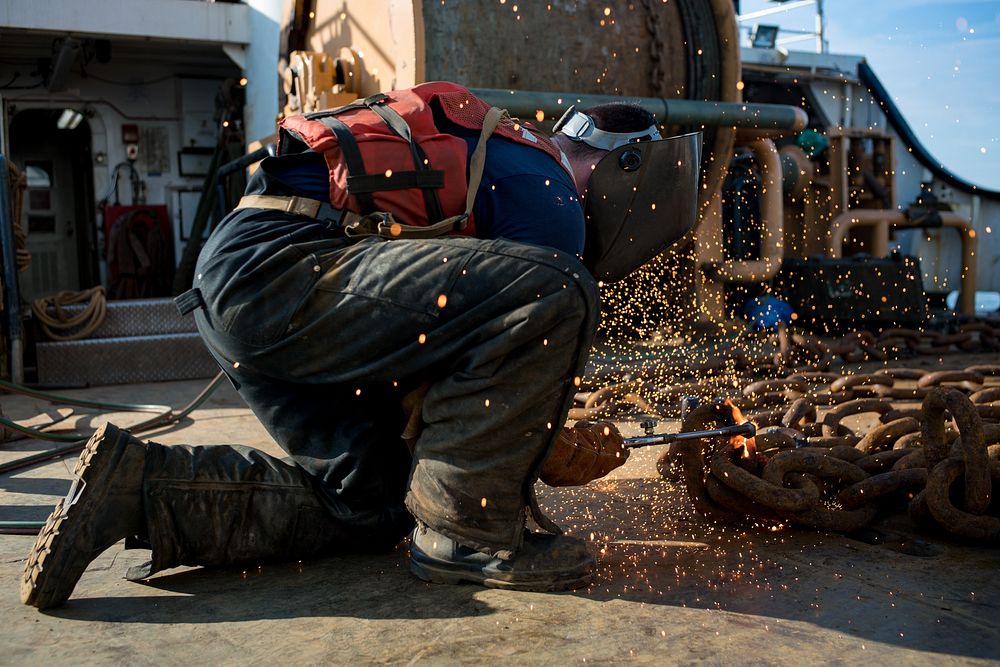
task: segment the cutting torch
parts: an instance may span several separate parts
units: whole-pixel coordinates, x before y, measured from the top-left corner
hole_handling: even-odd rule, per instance
[[[625,447],[631,449],[649,446],[667,444],[672,442],[719,436],[726,437],[743,436],[751,439],[756,433],[756,427],[752,422],[748,421],[739,424],[706,430],[671,433],[656,434],[652,432],[656,423],[650,420],[642,422],[646,435],[634,437],[624,439]]]

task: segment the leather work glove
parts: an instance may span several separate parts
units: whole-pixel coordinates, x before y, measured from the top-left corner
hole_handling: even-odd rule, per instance
[[[563,428],[541,470],[540,479],[549,486],[572,486],[583,485],[604,476],[627,461],[630,453],[624,446],[623,438],[615,425],[609,422],[602,422],[596,424]]]

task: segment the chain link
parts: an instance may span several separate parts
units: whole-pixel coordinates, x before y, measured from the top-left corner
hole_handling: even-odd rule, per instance
[[[708,375],[702,381],[660,386],[634,378],[579,397],[587,410],[621,414],[638,408],[645,414],[658,417],[674,413],[678,397],[691,394],[706,399],[737,394],[731,402],[749,413],[758,428],[756,452],[748,456],[721,437],[672,444],[659,458],[656,466],[664,478],[683,483],[696,509],[709,520],[723,522],[765,521],[823,530],[854,531],[870,523],[880,509],[906,506],[914,522],[964,537],[1000,543],[1000,517],[989,493],[1000,478],[1000,404],[1000,365],[990,364],[944,371],[899,367],[866,374],[843,375],[809,365],[775,364],[769,370],[793,370],[782,378],[735,380],[722,374],[735,371],[760,372],[759,357],[735,352],[730,358],[690,369]],[[947,344],[950,348],[986,350],[999,330],[991,324],[948,335],[917,336],[905,330],[890,330],[885,336],[854,334],[827,348],[843,358],[873,358],[869,351],[880,352],[879,340],[917,341],[906,350],[937,350]],[[718,406],[704,405],[684,417],[682,431],[717,427]],[[825,357],[820,340],[791,333],[789,354],[800,348],[817,359]],[[842,421],[866,413],[879,416],[875,426],[857,432]],[[916,407],[899,409],[900,401],[921,401]]]
[[[661,26],[661,17],[654,0],[639,0],[645,12],[645,25],[649,38],[648,42],[650,49],[649,57],[650,61],[649,80],[650,90],[655,97],[666,97],[665,84],[666,75],[663,65],[663,57],[665,49]]]

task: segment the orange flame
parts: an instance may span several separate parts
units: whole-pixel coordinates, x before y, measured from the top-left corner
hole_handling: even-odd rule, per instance
[[[730,438],[730,443],[734,449],[742,449],[742,459],[750,458],[756,451],[756,445],[754,437],[748,438],[741,435],[737,435]],[[737,425],[749,421],[731,400],[727,399],[723,403],[731,410],[734,421]]]

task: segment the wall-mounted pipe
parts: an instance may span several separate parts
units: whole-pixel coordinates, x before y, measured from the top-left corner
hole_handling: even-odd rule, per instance
[[[962,313],[968,315],[975,315],[976,263],[976,252],[977,244],[976,233],[969,219],[956,213],[944,211],[934,212],[935,218],[933,226],[920,220],[912,221],[900,210],[855,209],[840,214],[831,222],[827,250],[828,257],[837,258],[842,256],[844,242],[852,228],[864,226],[876,227],[875,242],[872,248],[872,255],[880,257],[888,253],[888,231],[894,228],[925,228],[948,227],[956,229],[961,239],[962,267],[959,308]]]
[[[744,145],[753,151],[761,172],[761,215],[764,231],[761,243],[761,260],[734,260],[710,263],[703,266],[703,270],[713,280],[732,283],[756,283],[771,279],[780,269],[783,258],[783,220],[782,175],[780,156],[773,142],[769,139],[755,139],[744,143],[738,134],[737,145]]]
[[[16,266],[15,245],[11,216],[11,202],[9,194],[9,180],[8,163],[6,157],[0,153],[0,248],[2,265],[4,310],[6,314],[10,371],[12,381],[19,383],[23,382],[23,341],[20,308],[20,296]]]
[[[569,92],[556,92],[475,88],[470,91],[491,105],[507,109],[511,116],[533,119],[539,110],[548,115],[562,114],[571,104],[581,110],[601,104],[612,102],[627,102],[637,104],[655,115],[659,123],[673,125],[698,125],[747,128],[769,128],[796,132],[805,128],[808,120],[806,113],[800,108],[788,105],[703,101],[649,97],[627,97],[612,95],[582,94]]]

